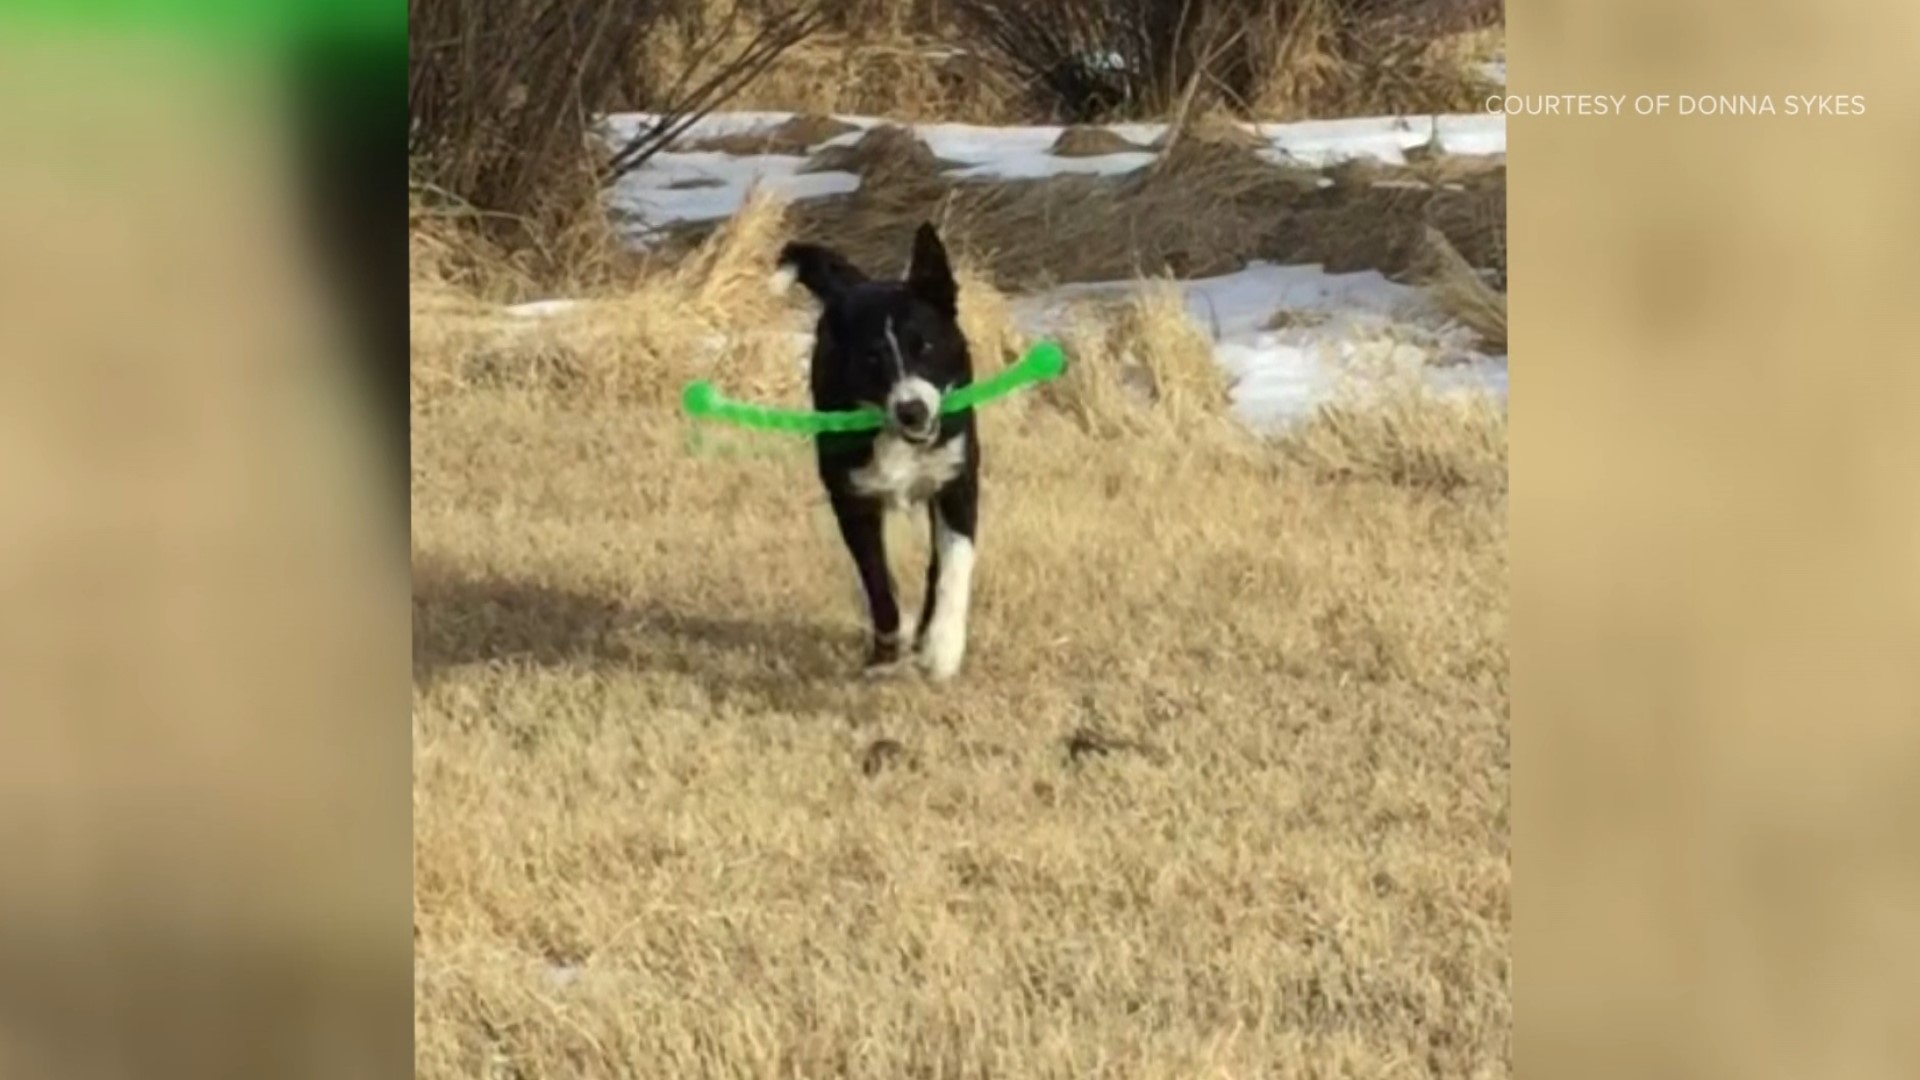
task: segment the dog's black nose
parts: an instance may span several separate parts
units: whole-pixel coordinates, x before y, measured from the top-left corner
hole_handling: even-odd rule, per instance
[[[925,426],[930,417],[928,406],[922,401],[915,399],[908,399],[896,403],[892,410],[895,420],[901,427],[915,431]]]

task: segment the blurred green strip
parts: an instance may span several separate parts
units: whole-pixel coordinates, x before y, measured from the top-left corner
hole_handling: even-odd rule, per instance
[[[0,3],[0,27],[66,33],[95,33],[115,36],[144,35],[197,38],[211,42],[272,42],[313,36],[406,39],[408,20],[405,0],[5,0]]]

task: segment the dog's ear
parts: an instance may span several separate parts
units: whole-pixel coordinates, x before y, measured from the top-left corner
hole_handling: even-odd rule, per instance
[[[908,287],[915,296],[949,318],[956,317],[958,289],[945,248],[932,223],[923,223],[916,232],[907,277]]]
[[[805,243],[788,243],[781,251],[773,286],[775,293],[783,293],[796,280],[825,306],[843,293],[868,279],[861,271],[840,254],[823,246]]]

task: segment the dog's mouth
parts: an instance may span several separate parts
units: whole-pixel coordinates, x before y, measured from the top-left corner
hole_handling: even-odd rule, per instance
[[[914,427],[907,427],[897,424],[893,425],[895,433],[904,441],[910,444],[922,447],[931,445],[936,439],[940,430],[937,421],[930,421],[926,424]]]
[[[940,429],[940,392],[933,384],[919,377],[906,378],[890,390],[885,412],[888,425],[895,436],[917,447],[925,447],[936,440]]]

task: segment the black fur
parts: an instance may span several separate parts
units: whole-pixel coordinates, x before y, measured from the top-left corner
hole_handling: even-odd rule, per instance
[[[973,545],[977,533],[980,449],[973,411],[934,415],[922,424],[923,406],[901,392],[902,384],[921,379],[944,394],[972,382],[971,355],[958,323],[957,287],[945,249],[931,224],[917,230],[908,273],[903,281],[872,280],[837,252],[814,244],[788,244],[779,260],[822,305],[811,362],[813,408],[826,412],[874,406],[889,411],[888,426],[880,432],[826,433],[816,436],[818,473],[865,592],[873,633],[866,663],[869,670],[889,668],[902,659],[901,615],[884,544],[883,519],[888,509],[926,506],[928,526],[937,539],[942,527]],[[915,489],[874,491],[873,466],[884,443],[889,443],[889,461],[936,462],[939,481]],[[915,635],[924,647],[934,616],[941,572],[940,545],[936,540],[928,569],[926,592]]]

